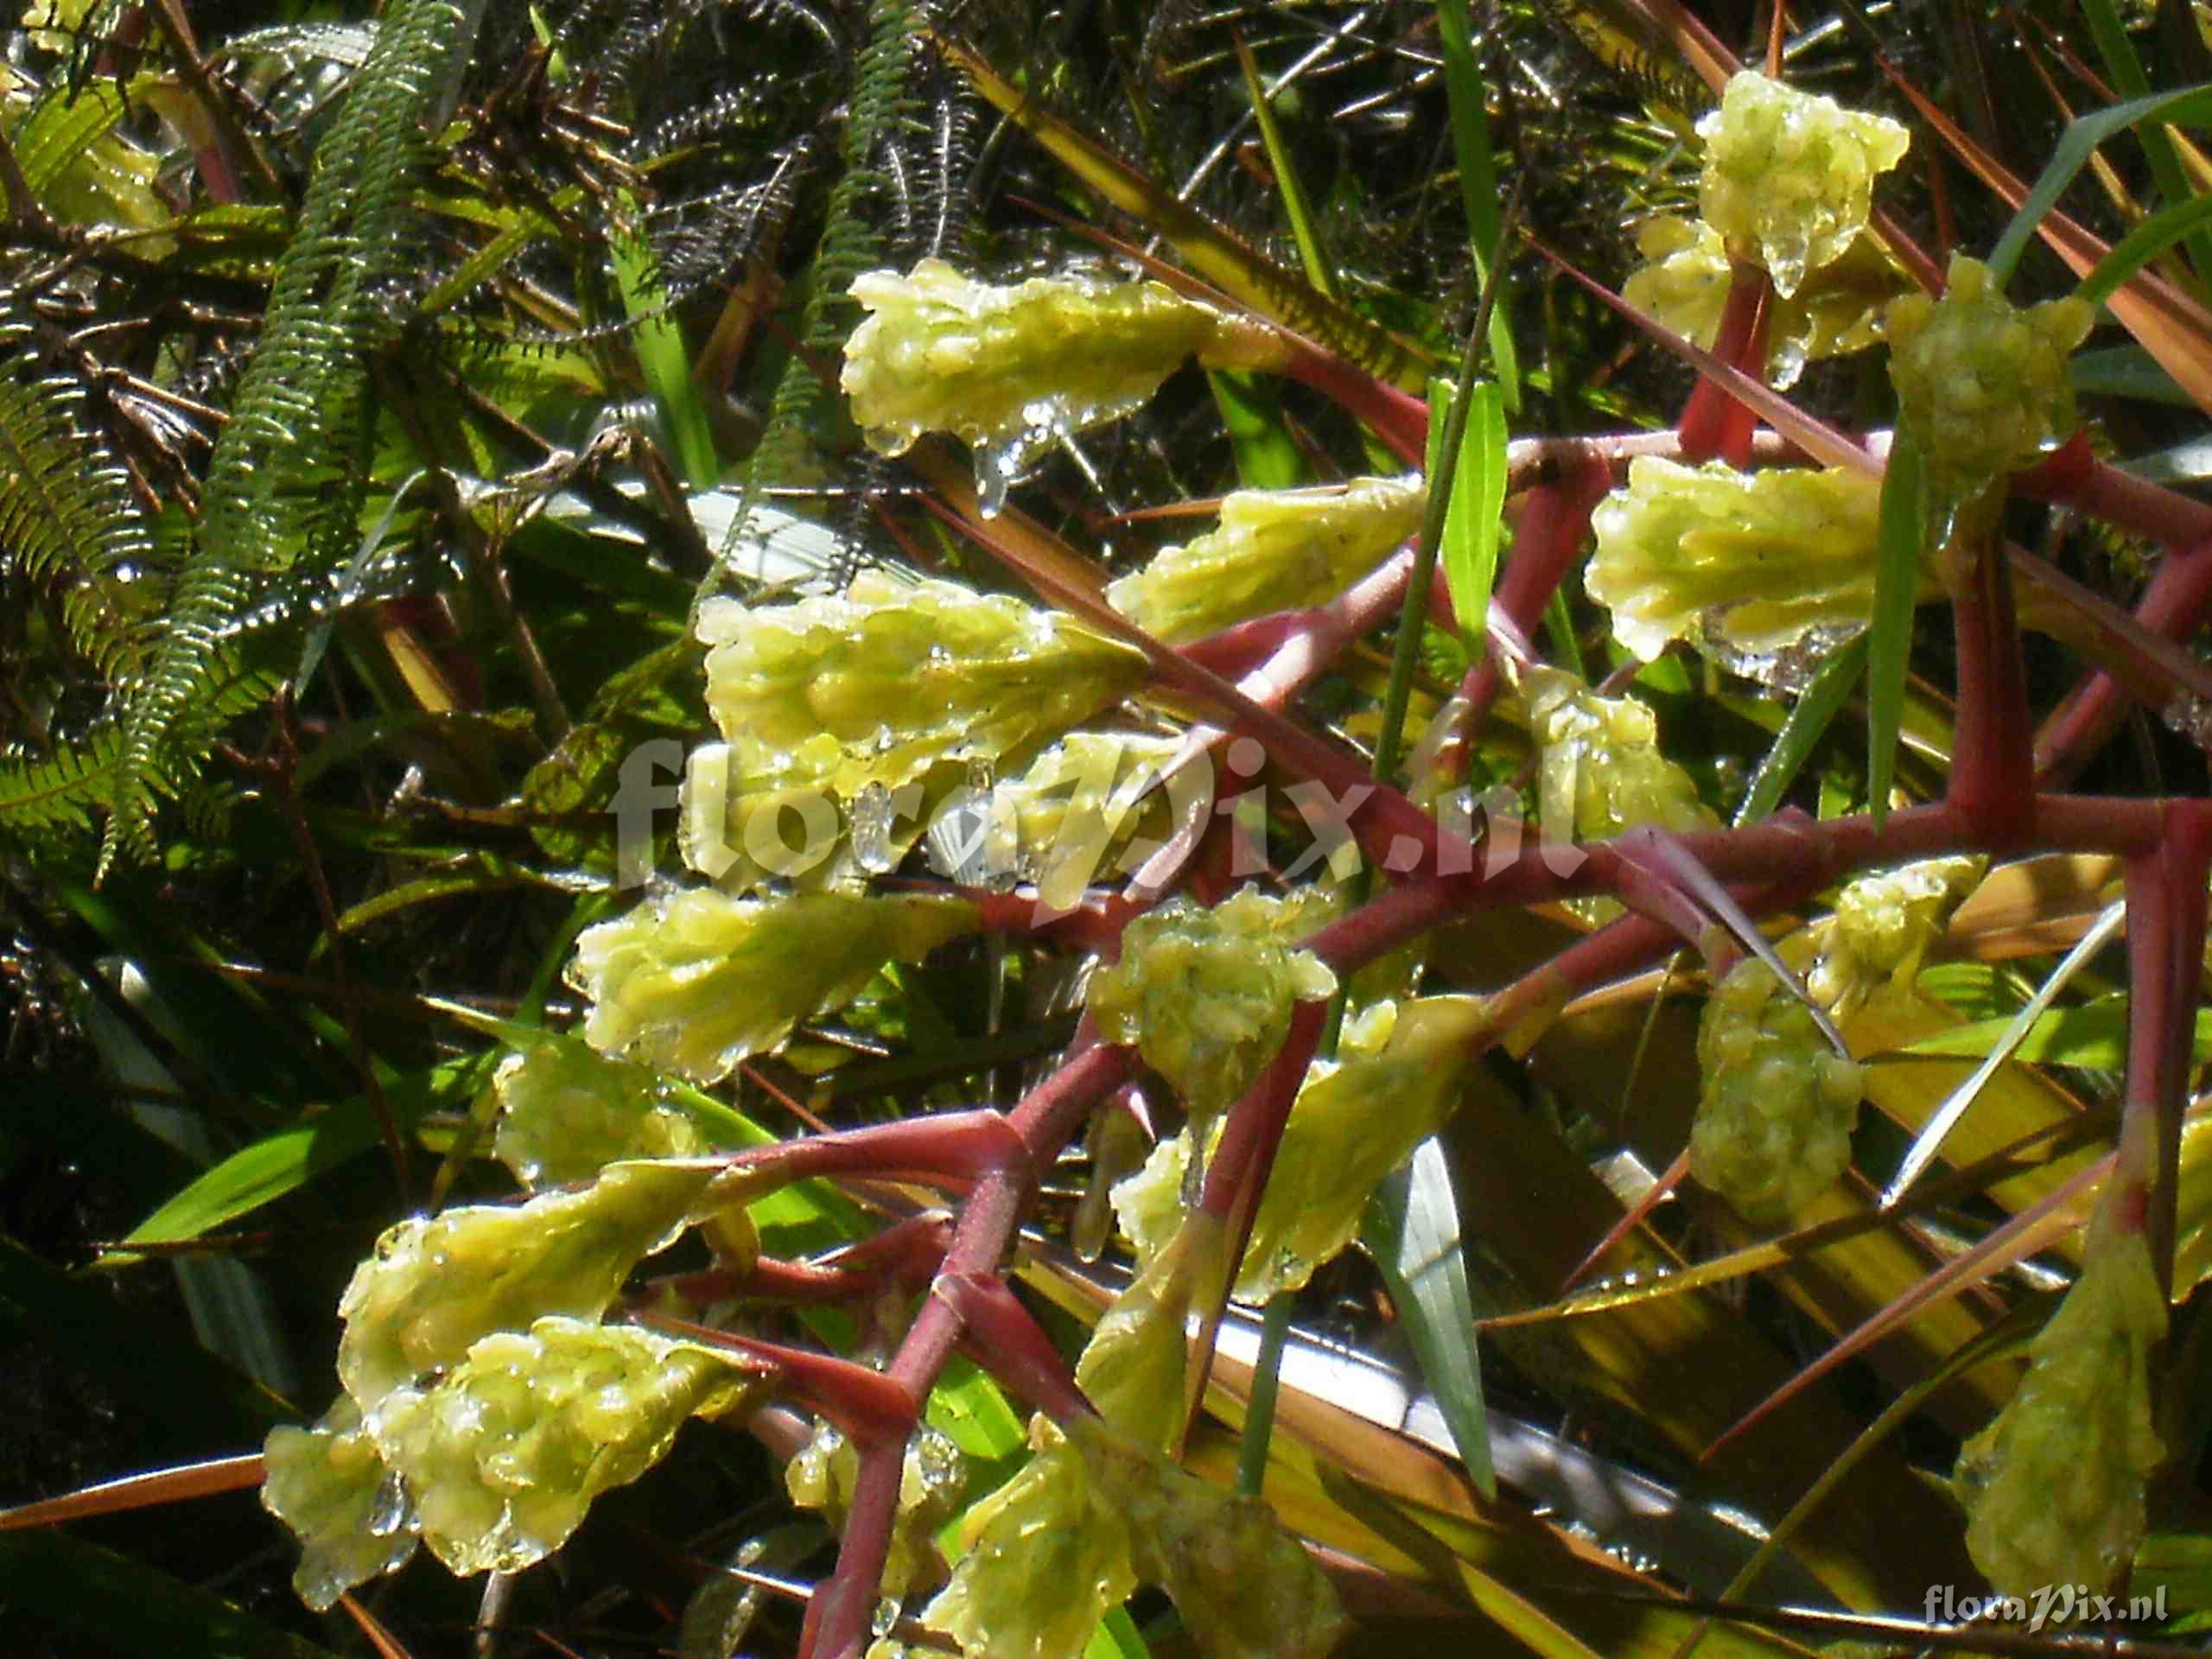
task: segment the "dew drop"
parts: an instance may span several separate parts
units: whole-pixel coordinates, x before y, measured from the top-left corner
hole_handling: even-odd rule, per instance
[[[979,446],[974,453],[979,515],[986,519],[995,518],[1002,510],[1020,460],[1021,447],[1018,442]]]
[[[900,861],[890,835],[897,815],[890,791],[878,782],[866,786],[849,805],[849,825],[854,856],[863,870],[872,874],[888,874]]]
[[[413,1509],[404,1480],[397,1470],[388,1470],[378,1488],[367,1522],[369,1533],[373,1536],[386,1537],[407,1529],[412,1522]]]
[[[2201,696],[2184,690],[2177,690],[2160,711],[2161,719],[2171,728],[2203,748],[2212,749],[2212,704]]]

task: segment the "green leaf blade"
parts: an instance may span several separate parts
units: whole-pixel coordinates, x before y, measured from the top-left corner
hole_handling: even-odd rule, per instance
[[[1867,640],[1869,719],[1869,807],[1878,825],[1884,820],[1895,774],[1898,740],[1903,721],[1920,556],[1929,530],[1930,506],[1923,457],[1918,442],[1901,428],[1891,447],[1880,505],[1877,581],[1872,621]]]

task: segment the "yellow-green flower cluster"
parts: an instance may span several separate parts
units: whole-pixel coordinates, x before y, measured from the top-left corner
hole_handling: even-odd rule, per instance
[[[1344,1027],[1338,1061],[1314,1064],[1294,1103],[1233,1287],[1238,1300],[1263,1301],[1279,1291],[1300,1289],[1317,1268],[1345,1248],[1356,1232],[1371,1190],[1448,1117],[1488,1017],[1479,999],[1441,996],[1375,1004]],[[1116,1214],[1147,1270],[1170,1248],[1185,1218],[1180,1198],[1196,1141],[1188,1129],[1156,1147],[1143,1168],[1113,1189]]]
[[[1782,296],[1794,296],[1808,272],[1838,259],[1868,222],[1873,180],[1903,159],[1910,143],[1906,128],[1884,118],[1844,111],[1831,99],[1801,92],[1750,69],[1735,73],[1725,89],[1720,108],[1698,124],[1707,149],[1700,193],[1702,216],[1739,257],[1764,265]]]
[[[1153,785],[1182,747],[1181,739],[1132,734],[1075,732],[1047,748],[1020,777],[1001,782],[992,788],[985,873],[988,877],[1013,876],[1038,882],[1039,902],[1052,909],[1071,908],[1085,887],[1105,870],[1109,858],[1142,829],[1164,835],[1167,830],[1168,797]]]
[[[1136,1587],[1127,1524],[1109,1499],[1094,1489],[1084,1459],[1039,1417],[1031,1427],[1038,1453],[1005,1484],[971,1508],[962,1526],[965,1546],[949,1583],[920,1615],[926,1624],[951,1637],[972,1659],[1075,1659],[1084,1651],[1100,1619],[1123,1603]]]
[[[607,1164],[626,1160],[690,1157],[709,1150],[709,1142],[687,1113],[664,1103],[665,1084],[648,1068],[607,1058],[572,1039],[549,1037],[501,1061],[492,1084],[500,1113],[494,1133],[494,1154],[525,1185],[563,1185],[594,1175]]]
[[[687,775],[683,853],[691,866],[740,893],[773,875],[852,875],[847,865],[827,865],[850,820],[863,868],[887,868],[912,839],[931,805],[972,773],[1025,755],[1119,700],[1146,677],[1142,656],[1048,611],[940,580],[906,584],[881,571],[862,571],[845,594],[759,607],[718,597],[700,606],[695,631],[706,645],[707,702],[725,741],[694,753]],[[894,808],[913,828],[868,860],[858,822],[869,812],[888,820]],[[793,808],[804,844],[791,847],[779,818]],[[910,784],[924,785],[901,803],[893,798]]]
[[[955,1515],[967,1487],[967,1465],[957,1445],[938,1429],[924,1424],[909,1440],[902,1462],[900,1487],[880,1593],[899,1599],[935,1567],[935,1535]],[[823,1513],[833,1527],[842,1532],[859,1478],[859,1452],[842,1432],[824,1422],[785,1469],[785,1485],[795,1503]]]
[[[340,1379],[374,1430],[387,1396],[459,1363],[478,1339],[497,1332],[526,1330],[540,1315],[600,1318],[637,1262],[664,1247],[686,1224],[715,1173],[711,1166],[630,1161],[609,1166],[587,1189],[543,1193],[519,1205],[470,1205],[399,1223],[382,1235],[371,1257],[358,1268],[338,1306],[346,1325],[336,1359]]]
[[[1690,1173],[1749,1222],[1769,1223],[1784,1220],[1827,1188],[1850,1163],[1850,1139],[1864,1091],[1863,1068],[1835,1053],[1812,1014],[1764,963],[1746,957],[1716,985],[1701,1019],[1697,1046],[1703,1087],[1690,1145]]]
[[[963,1529],[969,1542],[950,1583],[921,1615],[925,1623],[953,1637],[976,1659],[1075,1659],[1086,1647],[1100,1618],[1122,1603],[1141,1580],[1166,1589],[1202,1651],[1223,1659],[1322,1659],[1344,1635],[1344,1619],[1332,1588],[1300,1546],[1280,1529],[1264,1503],[1211,1486],[1096,1419],[1076,1418],[1063,1436],[1039,1418],[1031,1429],[1039,1453],[1007,1484],[974,1508]]]
[[[404,1565],[417,1546],[418,1534],[404,1486],[388,1468],[351,1397],[343,1395],[313,1427],[278,1427],[267,1436],[264,1452],[265,1475],[260,1501],[300,1538],[303,1551],[292,1581],[303,1603],[318,1612],[327,1611],[344,1592]]]
[[[1890,305],[1885,325],[1891,348],[1890,374],[1899,400],[1900,422],[1921,443],[1934,492],[1945,500],[1964,499],[2022,467],[2071,435],[2076,422],[2067,360],[2094,321],[2094,308],[2075,296],[2052,300],[2022,311],[2006,300],[1980,261],[1954,254],[1941,300],[1910,293]]]
[[[939,944],[975,930],[977,913],[967,901],[937,894],[874,895],[823,891],[766,899],[733,898],[714,888],[690,888],[648,899],[620,918],[588,928],[579,937],[569,980],[593,1001],[583,1035],[601,1053],[630,1056],[701,1083],[718,1081],[746,1057],[781,1043],[798,1020],[849,1003],[890,961],[918,962]]]
[[[1324,603],[1364,575],[1420,527],[1427,494],[1422,479],[1413,476],[1400,479],[1358,478],[1341,488],[1236,492],[1224,499],[1217,528],[1185,543],[1164,548],[1144,569],[1109,586],[1106,595],[1112,607],[1162,640],[1179,645],[1253,617]]]
[[[996,287],[972,281],[940,259],[925,258],[906,276],[883,270],[856,278],[851,294],[869,314],[849,342],[842,382],[868,444],[884,454],[899,454],[926,430],[953,432],[976,451],[988,505],[1029,458],[1058,436],[1126,415],[1141,405],[1185,359],[1194,356],[1208,368],[1278,368],[1287,355],[1281,337],[1264,326],[1181,296],[1155,281],[1118,282],[1072,275]]]
[[[717,1170],[709,1164],[626,1162],[608,1166],[588,1188],[543,1193],[518,1206],[461,1206],[389,1229],[342,1295],[338,1373],[346,1393],[314,1429],[277,1428],[267,1439],[264,1503],[301,1535],[304,1553],[294,1582],[309,1605],[326,1609],[343,1592],[404,1562],[419,1537],[454,1572],[514,1571],[559,1548],[599,1492],[635,1478],[660,1457],[687,1416],[738,1406],[751,1382],[741,1363],[714,1351],[597,1323],[632,1268],[695,1220]]]
[[[1176,1089],[1192,1120],[1202,1126],[1233,1104],[1256,1079],[1283,1041],[1295,1001],[1325,998],[1335,989],[1335,977],[1319,960],[1292,944],[1305,912],[1300,901],[1268,899],[1249,887],[1211,910],[1177,898],[1130,923],[1123,932],[1120,961],[1093,977],[1088,1004],[1109,1042],[1135,1045],[1145,1060]]]
[[[1808,364],[1865,350],[1882,341],[1884,307],[1908,289],[1908,281],[1871,237],[1859,237],[1831,263],[1808,273],[1794,296],[1774,297],[1767,314],[1767,378],[1780,390],[1793,386]],[[1622,297],[1704,349],[1713,349],[1733,276],[1721,235],[1703,220],[1664,216],[1648,222],[1637,232],[1637,245],[1646,262],[1628,276]]]
[[[1235,1284],[1237,1297],[1255,1303],[1304,1286],[1315,1270],[1342,1251],[1356,1235],[1371,1191],[1450,1116],[1488,1020],[1480,998],[1436,995],[1399,1003],[1377,1002],[1345,1030],[1337,1061],[1315,1064],[1296,1100]]]
[[[1746,474],[1717,461],[1693,467],[1661,458],[1640,456],[1630,462],[1627,485],[1607,496],[1592,515],[1597,548],[1586,572],[1589,594],[1611,610],[1615,639],[1645,661],[1656,658],[1676,639],[1688,640],[1721,656],[1729,667],[1752,671],[1813,642],[1829,641],[1862,629],[1871,619],[1876,572],[1880,484],[1851,468],[1777,469]]]
[[[636,1479],[664,1455],[686,1418],[719,1414],[741,1403],[753,1380],[729,1355],[635,1330],[550,1316],[533,1322],[527,1332],[499,1332],[478,1340],[434,1389],[400,1391],[380,1417],[378,1442],[415,1502],[423,1541],[455,1573],[515,1572],[542,1559],[568,1539],[600,1492]]]
[[[1539,666],[1525,674],[1522,688],[1532,733],[1543,749],[1539,778],[1541,820],[1551,833],[1569,827],[1579,840],[1608,839],[1641,823],[1684,831],[1714,827],[1718,819],[1699,799],[1690,775],[1660,752],[1655,718],[1647,706],[1631,697],[1600,697],[1577,677],[1562,671]]]
[[[2164,1456],[2152,1416],[2147,1354],[2166,1329],[2166,1308],[2145,1236],[2107,1230],[2101,1211],[2084,1253],[2082,1274],[2030,1347],[2030,1367],[2005,1409],[1961,1450],[1955,1478],[1971,1516],[1966,1542],[1974,1563],[1999,1592],[2031,1596],[2038,1586],[2080,1583],[2099,1592],[2124,1575],[2145,1532],[2145,1485]]]
[[[1077,1384],[1103,1418],[1116,1429],[1154,1450],[1170,1450],[1181,1433],[1187,1353],[1185,1328],[1197,1274],[1174,1231],[1182,1214],[1179,1196],[1184,1165],[1182,1158],[1171,1158],[1151,1179],[1155,1198],[1163,1192],[1170,1208],[1166,1224],[1158,1236],[1167,1238],[1102,1316],[1078,1359]],[[1187,1143],[1179,1137],[1163,1144],[1187,1153]]]
[[[1986,865],[1986,858],[1961,855],[1925,861],[1864,876],[1850,883],[1839,896],[1833,918],[1824,931],[1819,957],[1806,978],[1809,994],[1837,1020],[1842,1020],[1869,995],[1885,985],[1910,986],[1923,958],[1951,912],[1979,880]]]

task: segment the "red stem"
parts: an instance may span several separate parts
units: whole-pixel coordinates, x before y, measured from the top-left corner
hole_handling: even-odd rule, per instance
[[[1064,1427],[1072,1419],[1097,1414],[1077,1387],[1064,1357],[1009,1288],[997,1276],[970,1274],[941,1275],[931,1294],[952,1303],[963,1327],[961,1350],[999,1382]]]
[[[1078,1028],[1073,1057],[1008,1111],[1005,1121],[1022,1143],[1024,1155],[979,1179],[960,1214],[940,1277],[992,1274],[1007,1249],[1040,1175],[1090,1111],[1128,1080],[1135,1065],[1129,1050],[1098,1043],[1088,1016]],[[868,1640],[895,1515],[903,1463],[905,1435],[861,1443],[859,1478],[836,1569],[809,1604],[799,1651],[816,1659],[856,1659]],[[917,1404],[926,1398],[964,1332],[965,1319],[952,1302],[933,1294],[925,1300],[891,1365],[888,1376]]]
[[[1024,1148],[1010,1134],[1007,1120],[996,1112],[980,1109],[900,1120],[766,1145],[731,1157],[722,1183],[741,1189],[731,1196],[751,1199],[757,1195],[751,1178],[765,1178],[777,1186],[807,1178],[866,1175],[891,1179],[907,1178],[970,1181],[1019,1156]]]
[[[2172,802],[2166,810],[2167,830],[2154,849],[2130,859],[2126,878],[2130,973],[2129,1051],[2117,1179],[2151,1178],[2142,1222],[2163,1288],[2171,1294],[2181,1129],[2194,1070],[2192,1051],[2207,925],[2208,874],[2212,874],[2212,802]],[[2154,1137],[2155,1159],[2142,1156],[2145,1137]]]
[[[1586,448],[1564,457],[1563,477],[1533,490],[1515,532],[1510,556],[1491,604],[1491,627],[1505,623],[1524,637],[1532,636],[1553,596],[1579,554],[1593,510],[1612,485],[1611,466],[1599,452]],[[1471,665],[1459,690],[1470,706],[1465,717],[1467,731],[1479,730],[1504,683],[1496,651],[1486,639],[1483,658]]]
[[[1283,372],[1286,376],[1324,395],[1360,420],[1408,466],[1417,468],[1424,466],[1430,420],[1427,403],[1400,390],[1343,357],[1291,335],[1292,354]]]
[[[2099,670],[2067,697],[2045,722],[2037,741],[2038,782],[2047,787],[2069,783],[2120,725],[2134,700],[2126,687],[2111,673]],[[2191,639],[2212,614],[2212,540],[2169,550],[2138,604],[2135,615],[2145,628],[2157,636],[2177,643]]]
[[[1298,1002],[1281,1049],[1246,1094],[1232,1107],[1204,1179],[1198,1223],[1219,1226],[1225,1248],[1221,1274],[1206,1306],[1197,1307],[1199,1322],[1197,1349],[1185,1378],[1184,1427],[1185,1433],[1208,1383],[1219,1325],[1238,1273],[1293,1106],[1317,1051],[1329,1011],[1325,1001]]]
[[[866,1642],[895,1512],[906,1430],[969,1326],[957,1294],[927,1298],[883,1381],[908,1403],[903,1419],[882,1421],[861,1445],[861,1478],[836,1570],[810,1605],[802,1652],[826,1659],[855,1659]],[[1489,869],[1430,876],[1395,887],[1307,942],[1340,976],[1460,914],[1586,893],[1617,894],[1637,878],[1633,846],[1505,848],[1502,824],[1492,824]],[[1682,849],[1722,881],[1766,887],[1764,909],[1784,890],[1821,886],[1857,868],[1923,857],[1980,843],[1974,817],[1955,802],[1893,811],[1879,827],[1866,816],[1815,823],[1777,821],[1680,836]],[[955,1228],[940,1281],[993,1274],[1043,1171],[1095,1108],[1130,1079],[1135,1063],[1127,1049],[1098,1044],[1086,1020],[1071,1058],[1002,1120],[1020,1150],[993,1136],[1006,1161],[981,1169]],[[2049,795],[2035,799],[2035,846],[2050,849],[2160,855],[2169,865],[2144,875],[2146,906],[2166,899],[2189,913],[2161,957],[2145,964],[2138,984],[2193,985],[2194,950],[2201,950],[2206,864],[2212,860],[2212,804]],[[1656,960],[1674,946],[1671,932],[1638,917],[1624,918],[1494,995],[1491,1033],[1507,1033],[1578,992]],[[1305,1008],[1291,1039],[1262,1082],[1269,1109],[1241,1103],[1206,1187],[1210,1211],[1248,1221],[1281,1135],[1280,1117],[1306,1068]],[[2135,1075],[2157,1065],[2162,1090],[2174,1068],[2148,1050]],[[798,1144],[845,1143],[848,1160],[861,1133]]]
[[[2008,562],[1998,537],[1980,534],[1967,578],[1952,597],[1957,658],[1956,733],[1946,799],[1967,813],[1980,828],[1983,846],[1993,851],[2006,849],[2033,836],[2034,783],[2033,727]]]
[[[1717,380],[1701,376],[1685,405],[1678,423],[1682,459],[1696,462],[1717,457],[1740,469],[1749,465],[1757,418],[1755,411]],[[1772,281],[1763,270],[1732,262],[1732,280],[1712,351],[1721,361],[1758,380],[1764,381],[1766,323]]]
[[[2094,457],[2085,434],[2077,434],[2071,441],[2013,480],[2014,488],[2031,498],[2066,506],[2120,528],[2177,547],[2212,543],[2212,505],[2126,473]]]

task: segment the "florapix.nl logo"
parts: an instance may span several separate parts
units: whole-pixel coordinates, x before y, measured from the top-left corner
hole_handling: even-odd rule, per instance
[[[1108,749],[1039,784],[1033,777],[994,782],[980,775],[946,792],[915,780],[842,800],[827,790],[785,787],[747,791],[728,746],[657,739],[637,745],[621,761],[611,807],[616,827],[618,887],[640,887],[653,877],[658,814],[678,810],[684,861],[713,880],[741,864],[750,879],[798,880],[842,852],[866,874],[887,873],[917,842],[936,873],[967,885],[1036,884],[1041,920],[1065,912],[1085,887],[1119,876],[1141,883],[1154,863],[1217,817],[1230,821],[1230,877],[1295,881],[1317,868],[1321,880],[1347,880],[1365,861],[1352,819],[1382,786],[1354,783],[1339,792],[1318,781],[1263,782],[1268,758],[1259,742],[1240,736],[1213,746],[1190,746],[1167,761],[1118,771]],[[1389,874],[1491,875],[1519,861],[1524,840],[1523,798],[1502,783],[1477,794],[1467,789],[1440,791],[1428,810],[1436,831],[1429,844],[1396,835],[1375,861]],[[1553,874],[1573,874],[1587,855],[1554,826],[1573,824],[1573,779],[1548,767],[1535,850]],[[1266,825],[1275,817],[1303,826],[1306,843],[1280,869],[1271,861]],[[1449,735],[1450,709],[1441,712],[1410,758],[1413,774]],[[1153,803],[1164,804],[1165,836],[1132,832]],[[1033,810],[1040,793],[1065,805],[1058,812]]]

